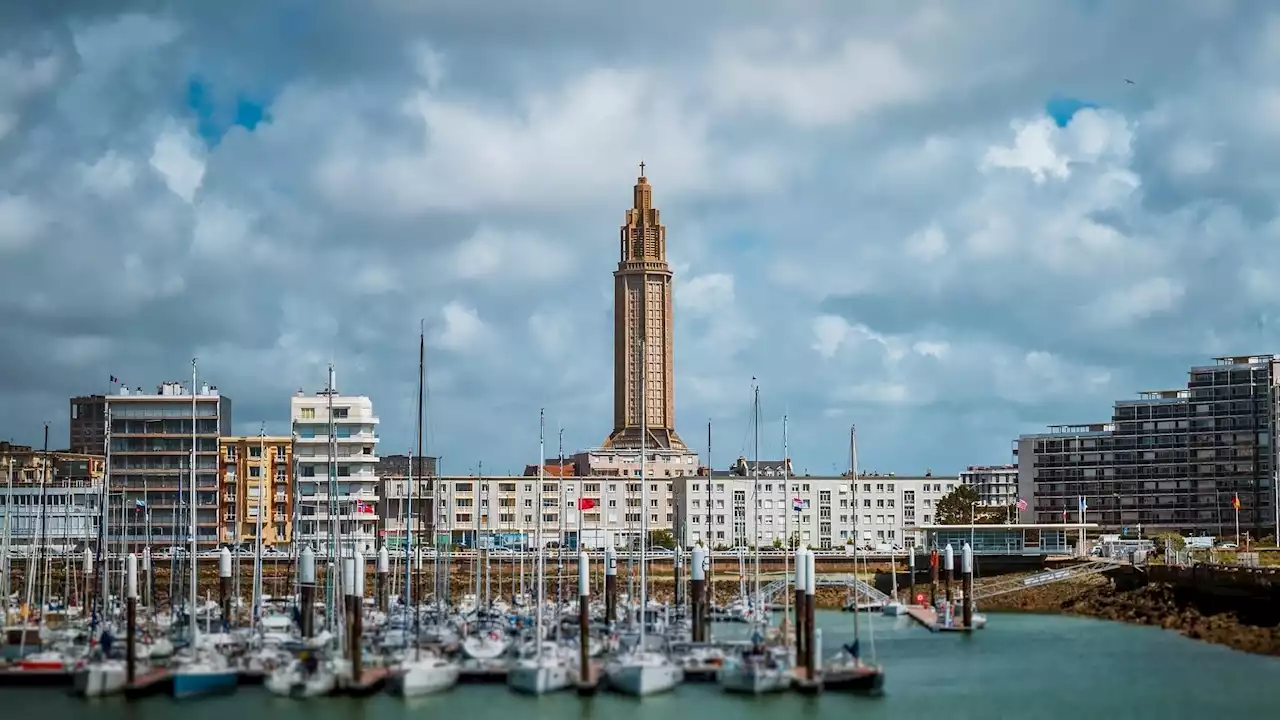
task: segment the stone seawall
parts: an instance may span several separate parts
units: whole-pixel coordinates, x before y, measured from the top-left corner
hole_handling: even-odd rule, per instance
[[[1209,602],[1203,593],[1162,582],[1153,582],[1130,589],[1123,589],[1104,577],[1096,575],[1027,589],[982,601],[981,606],[984,611],[1007,611],[1041,613],[1065,613],[1144,625],[1152,625],[1179,632],[1188,637],[1231,647],[1246,652],[1280,656],[1280,627],[1252,612],[1244,616],[1221,598]],[[1236,601],[1241,610],[1252,602],[1246,597]]]

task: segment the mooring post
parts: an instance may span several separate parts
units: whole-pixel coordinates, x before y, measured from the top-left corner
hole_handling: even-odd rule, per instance
[[[966,629],[972,629],[973,617],[973,550],[967,541],[963,546],[962,551],[963,604],[963,624]]]

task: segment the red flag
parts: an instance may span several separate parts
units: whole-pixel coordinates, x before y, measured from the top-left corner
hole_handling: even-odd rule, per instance
[[[1233,495],[1232,506],[1234,510],[1238,512],[1241,508],[1240,499],[1239,501],[1238,495]]]
[[[596,507],[596,500],[589,498],[582,498],[577,501],[578,509],[582,510],[591,509]]]

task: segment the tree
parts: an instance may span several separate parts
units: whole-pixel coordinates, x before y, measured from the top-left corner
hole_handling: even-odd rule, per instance
[[[974,505],[980,501],[978,493],[971,487],[967,485],[958,485],[955,489],[938,500],[935,507],[935,523],[939,525],[960,525],[969,524],[972,519],[976,521],[978,514],[983,512],[983,508],[975,508]]]
[[[663,548],[671,550],[675,549],[677,545],[676,539],[671,530],[665,529],[650,530],[649,537],[649,546],[652,548]]]

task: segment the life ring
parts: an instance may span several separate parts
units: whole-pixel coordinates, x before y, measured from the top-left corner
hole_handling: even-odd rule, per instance
[[[917,592],[915,596],[915,604],[920,605],[925,605],[927,600],[926,594],[923,592]]]

